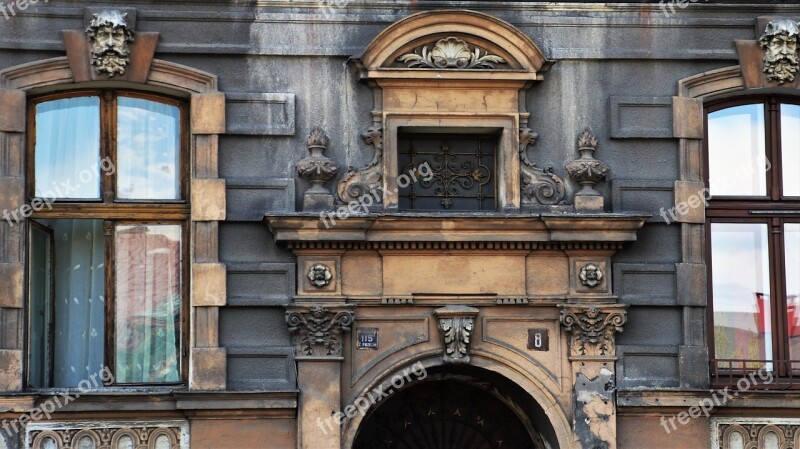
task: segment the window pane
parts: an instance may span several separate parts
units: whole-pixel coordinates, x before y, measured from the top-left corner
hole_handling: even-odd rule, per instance
[[[180,111],[178,107],[161,103],[136,98],[120,97],[118,101],[118,148],[117,197],[123,199],[180,199],[179,183],[180,151]]]
[[[783,194],[787,196],[800,196],[800,176],[797,175],[796,171],[800,166],[800,106],[796,105],[781,104],[781,130],[782,152],[782,166],[784,167],[783,178]]]
[[[116,383],[164,383],[180,381],[181,293],[181,225],[118,225],[115,234],[116,311],[115,315],[116,347]]]
[[[715,354],[717,359],[772,359],[772,337],[769,290],[770,289],[767,224],[759,223],[711,223],[712,270]],[[757,366],[748,364],[748,368]]]
[[[37,197],[56,199],[100,199],[100,157],[99,144],[100,136],[99,97],[77,97],[44,102],[36,105],[35,182],[35,193]]]
[[[791,360],[796,360],[800,359],[800,224],[796,223],[785,224],[784,235],[785,253],[787,305],[787,316],[788,330],[790,353]]]
[[[52,312],[53,303],[52,298],[52,257],[51,252],[52,238],[48,228],[32,224],[29,258],[30,264],[29,276],[30,280],[29,297],[30,310],[29,363],[28,382],[31,387],[50,387],[50,366],[49,362],[52,351],[51,343],[53,339],[51,334]]]
[[[766,196],[766,174],[765,129],[764,108],[763,103],[733,107],[708,114],[708,140],[710,194],[717,195]]]
[[[97,386],[91,376],[101,373],[104,366],[105,280],[105,250],[102,220],[38,220],[31,230],[30,276],[31,280],[31,318],[31,371],[29,377],[30,385],[38,387],[77,387],[84,381],[82,386]]]

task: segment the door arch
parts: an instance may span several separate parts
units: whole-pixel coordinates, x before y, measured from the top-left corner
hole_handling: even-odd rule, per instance
[[[429,369],[427,378],[415,382],[392,394],[370,410],[361,423],[352,449],[557,449],[555,433],[541,408],[523,389],[497,374],[467,366],[441,366]]]

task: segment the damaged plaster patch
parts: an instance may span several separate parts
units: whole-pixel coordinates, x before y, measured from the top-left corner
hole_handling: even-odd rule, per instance
[[[582,373],[577,373],[574,390],[575,424],[575,430],[583,448],[596,449],[606,449],[610,447],[609,442],[615,438],[615,430],[609,422],[609,418],[614,412],[613,394],[615,390],[614,383],[614,373],[603,367],[597,377],[589,379]]]

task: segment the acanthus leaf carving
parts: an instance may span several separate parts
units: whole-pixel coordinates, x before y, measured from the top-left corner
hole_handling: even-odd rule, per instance
[[[348,308],[329,308],[321,306],[305,307],[296,306],[290,308],[286,314],[286,320],[289,332],[295,336],[296,342],[296,356],[301,357],[343,357],[342,334],[351,330],[354,317],[353,311]]]
[[[528,128],[520,128],[519,133],[519,149],[521,177],[521,186],[523,197],[523,202],[530,204],[547,205],[564,205],[565,188],[562,179],[553,173],[551,166],[544,168],[537,167],[535,163],[530,160],[527,153],[528,146],[535,145],[539,135]]]
[[[616,354],[615,334],[623,331],[623,327],[627,320],[625,305],[615,304],[606,304],[602,305],[594,304],[585,305],[577,304],[561,305],[560,322],[570,337],[570,356],[589,356],[612,357]]]
[[[468,43],[456,37],[451,36],[446,38],[438,40],[429,52],[429,45],[425,45],[416,49],[411,53],[400,56],[397,60],[410,68],[457,69],[495,69],[497,64],[507,64],[506,60],[499,56],[491,54],[487,51],[475,46],[470,47]]]
[[[371,127],[361,135],[366,143],[370,145],[374,148],[374,152],[373,157],[369,163],[361,169],[356,169],[350,165],[344,177],[337,187],[338,200],[342,203],[349,203],[357,200],[364,195],[371,195],[377,198],[381,198],[383,196],[375,193],[382,191],[382,167],[381,167],[383,156],[383,132],[381,127]]]
[[[479,313],[478,309],[464,306],[448,306],[434,310],[438,320],[439,328],[442,334],[444,346],[443,361],[446,363],[469,363],[470,359],[469,351],[474,325],[474,317]]]

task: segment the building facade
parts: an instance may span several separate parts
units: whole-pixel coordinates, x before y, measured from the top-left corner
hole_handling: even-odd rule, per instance
[[[93,2],[20,0],[0,6],[0,420],[0,449],[281,449],[452,448],[501,449],[800,448],[800,398],[797,394],[800,275],[800,150],[800,6],[784,2],[551,3],[547,2],[255,1]]]

